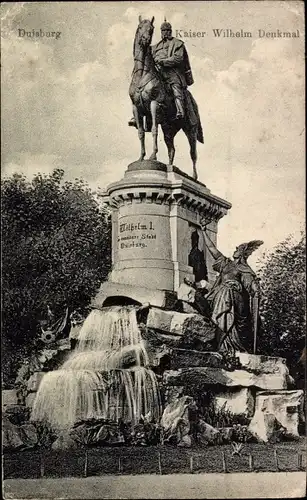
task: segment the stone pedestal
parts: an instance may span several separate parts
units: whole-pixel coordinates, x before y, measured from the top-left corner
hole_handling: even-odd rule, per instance
[[[216,243],[218,220],[226,214],[231,205],[227,202],[211,194],[210,190],[203,184],[194,180],[175,167],[169,167],[157,161],[144,160],[135,162],[128,166],[123,179],[108,186],[105,198],[112,209],[112,252],[113,268],[110,278],[111,282],[127,284],[161,290],[176,291],[185,277],[194,280],[193,269],[188,264],[188,258],[191,247],[191,233],[199,229],[199,249],[204,251],[210,280],[214,280],[214,273],[212,269],[212,262],[203,245],[199,222],[204,215],[213,218],[209,228],[212,240]]]

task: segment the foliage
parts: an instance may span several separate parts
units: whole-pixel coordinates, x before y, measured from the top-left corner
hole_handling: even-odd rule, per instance
[[[222,354],[223,360],[223,366],[226,370],[231,371],[236,370],[242,368],[239,358],[235,356],[232,352],[224,351],[220,353]]]
[[[242,452],[244,447],[242,443],[238,443],[234,442],[232,444],[233,449],[232,454],[232,456],[238,455],[236,456],[241,456]]]
[[[260,308],[260,314],[263,328],[259,335],[258,342],[260,352],[269,355],[285,357],[290,367],[296,365],[305,344],[306,321],[305,310],[306,274],[305,261],[305,237],[302,233],[300,241],[295,242],[291,236],[278,245],[271,253],[264,257],[259,275],[261,280],[262,298]]]
[[[106,446],[119,445],[146,446],[159,444],[160,440],[160,425],[155,422],[143,418],[133,426],[130,422],[126,422],[119,420],[118,422],[105,419],[95,419],[77,422],[69,434],[80,446]]]
[[[252,434],[249,430],[247,425],[235,424],[234,424],[232,428],[232,441],[239,443],[245,443],[254,440],[254,436]]]
[[[217,428],[230,427],[237,426],[237,425],[241,426],[245,426],[249,424],[249,420],[244,414],[240,414],[236,415],[229,411],[226,407],[226,401],[221,408],[217,408],[216,409],[214,405],[210,405],[204,409],[203,413],[204,413],[203,417],[206,422],[213,427]]]
[[[44,421],[45,422],[32,422],[35,426],[37,434],[38,440],[37,445],[38,447],[47,449],[50,448],[57,437],[55,430],[53,429],[52,428],[48,422]]]
[[[51,175],[38,174],[30,181],[22,175],[16,174],[3,180],[1,184],[2,212],[2,241],[3,245],[2,262],[3,266],[2,277],[3,303],[2,330],[4,375],[6,384],[14,375],[20,360],[28,355],[33,348],[40,332],[39,321],[43,319],[48,305],[56,315],[61,315],[66,306],[70,312],[76,309],[82,310],[88,305],[100,282],[106,279],[110,266],[110,236],[111,230],[106,209],[98,204],[92,191],[81,179],[73,182],[63,181],[64,170],[55,169]]]

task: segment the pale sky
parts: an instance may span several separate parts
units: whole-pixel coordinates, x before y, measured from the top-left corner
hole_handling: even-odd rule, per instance
[[[165,16],[173,25],[173,35],[178,30],[206,31],[206,36],[199,38],[183,38],[189,55],[195,82],[190,89],[198,104],[206,143],[198,145],[198,164],[199,180],[205,183],[212,193],[232,202],[232,209],[219,223],[219,249],[230,256],[236,245],[251,239],[264,239],[263,250],[269,250],[291,233],[297,235],[304,226],[305,214],[304,29],[303,2],[289,1],[255,1],[235,2],[216,2],[100,2],[4,3],[1,7],[2,29],[2,176],[20,171],[30,177],[38,171],[48,173],[56,167],[63,168],[67,179],[82,177],[94,188],[104,188],[110,183],[122,178],[127,166],[139,157],[139,143],[136,130],[126,126],[132,114],[128,92],[133,64],[132,49],[139,13],[145,18],[155,17],[154,44],[160,39],[160,25]],[[180,131],[175,140],[176,150],[175,165],[188,174],[193,173],[186,136]],[[27,38],[18,36],[18,29],[61,32],[60,38]],[[212,29],[232,29],[252,32],[252,38],[215,37]],[[257,30],[300,32],[297,38],[259,38]],[[158,160],[167,162],[167,151],[160,131]],[[150,134],[146,134],[147,153],[150,153],[152,141]],[[259,250],[250,260],[252,265],[260,255]]]

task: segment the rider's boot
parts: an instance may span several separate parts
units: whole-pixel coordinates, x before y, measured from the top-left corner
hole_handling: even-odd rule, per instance
[[[131,126],[138,128],[137,127],[136,121],[134,117],[133,117],[129,120],[128,125]]]
[[[176,119],[180,119],[184,118],[184,109],[183,104],[181,99],[177,97],[175,97],[176,111]]]

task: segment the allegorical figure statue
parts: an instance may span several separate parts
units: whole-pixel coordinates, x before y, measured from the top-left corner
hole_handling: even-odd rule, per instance
[[[221,337],[218,341],[218,347],[219,351],[225,351],[233,353],[236,351],[246,351],[246,344],[251,344],[252,338],[257,335],[259,312],[260,284],[255,273],[247,263],[247,259],[263,242],[259,240],[255,240],[239,245],[236,249],[233,255],[233,259],[225,257],[216,247],[208,235],[206,229],[207,223],[202,221],[201,225],[204,232],[205,243],[214,260],[213,269],[219,273],[219,274],[213,286],[206,297],[210,308],[212,320],[217,324],[221,332]],[[254,352],[256,348],[254,339]]]

